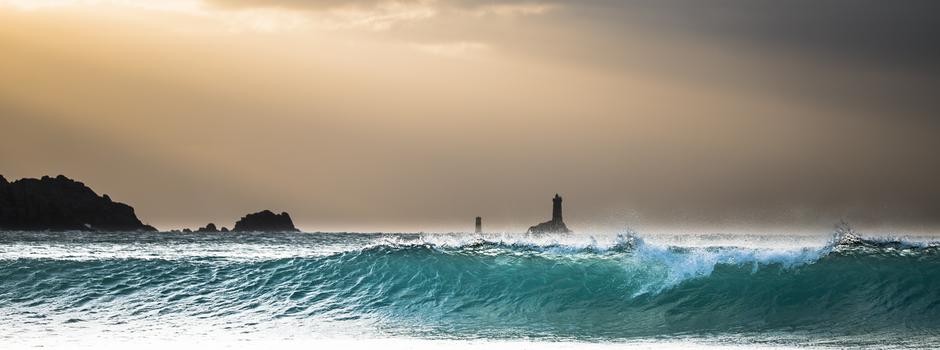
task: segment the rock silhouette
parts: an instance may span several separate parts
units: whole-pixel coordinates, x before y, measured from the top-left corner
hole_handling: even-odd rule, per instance
[[[539,234],[548,233],[569,233],[571,232],[563,221],[562,214],[562,198],[556,193],[553,199],[553,211],[552,220],[538,224],[529,228],[527,232]]]
[[[197,232],[219,232],[219,231],[214,223],[209,223],[204,227],[197,229],[196,233]]]
[[[157,231],[153,227],[142,223],[137,217],[133,208],[125,204],[112,201],[108,195],[98,196],[93,190],[82,183],[60,175],[54,178],[45,176],[40,179],[26,178],[11,182],[0,176],[0,230],[24,230],[28,231],[45,230],[118,231]]]
[[[265,232],[300,232],[294,226],[288,213],[284,212],[280,214],[275,214],[269,210],[265,210],[260,212],[249,214],[237,221],[232,231],[235,232],[246,232],[250,231]]]

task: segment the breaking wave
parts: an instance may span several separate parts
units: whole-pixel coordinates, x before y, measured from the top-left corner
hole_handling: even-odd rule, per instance
[[[352,329],[367,333],[433,337],[484,338],[620,339],[690,334],[729,334],[802,333],[824,337],[879,334],[933,336],[940,334],[940,245],[934,242],[862,238],[847,228],[840,228],[831,240],[815,246],[762,248],[727,245],[682,246],[651,243],[632,233],[606,239],[508,236],[302,234],[284,237],[255,236],[247,241],[229,238],[182,238],[174,236],[148,236],[149,244],[134,244],[119,234],[55,244],[23,234],[0,241],[0,322],[25,327],[51,327],[80,324],[133,329],[174,328],[231,329],[247,332],[285,328],[342,332]]]

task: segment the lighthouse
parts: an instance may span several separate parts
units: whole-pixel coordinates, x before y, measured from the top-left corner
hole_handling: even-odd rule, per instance
[[[556,193],[552,200],[553,204],[552,211],[552,217],[550,221],[544,222],[529,228],[527,233],[569,233],[571,232],[567,227],[563,220],[562,211],[562,197]]]
[[[478,216],[478,217],[475,218],[475,233],[482,233],[482,218]]]
[[[553,199],[553,203],[552,222],[563,222],[562,215],[562,198],[556,193]]]

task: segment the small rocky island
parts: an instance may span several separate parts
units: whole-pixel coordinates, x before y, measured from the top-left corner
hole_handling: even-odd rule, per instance
[[[230,232],[229,231],[226,227],[222,227],[221,229],[218,229],[214,223],[210,223],[203,227],[199,228],[194,232],[205,233]]]
[[[113,201],[107,194],[100,196],[81,182],[75,181],[62,175],[55,177],[44,176],[40,179],[24,178],[10,183],[0,174],[0,229],[32,231],[50,230],[65,231],[75,230],[86,231],[157,231],[154,227],[142,223],[137,217],[132,206]]]
[[[527,232],[535,234],[558,233],[569,233],[571,232],[563,221],[562,214],[562,198],[556,193],[553,199],[553,207],[552,220],[538,224],[529,228]]]
[[[269,210],[265,210],[260,212],[249,214],[237,221],[232,231],[237,232],[300,232],[294,226],[289,214],[285,212],[277,215]]]

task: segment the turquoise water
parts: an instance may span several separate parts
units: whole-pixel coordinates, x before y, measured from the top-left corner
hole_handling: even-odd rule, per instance
[[[699,344],[816,347],[935,347],[940,344],[940,244],[925,238],[867,239],[850,234],[791,237],[746,235],[644,236],[638,234],[553,236],[439,234],[292,234],[41,233],[3,232],[0,241],[0,342],[29,346],[82,340],[205,339],[231,336],[243,340],[359,339],[483,340],[596,344],[683,340]]]

